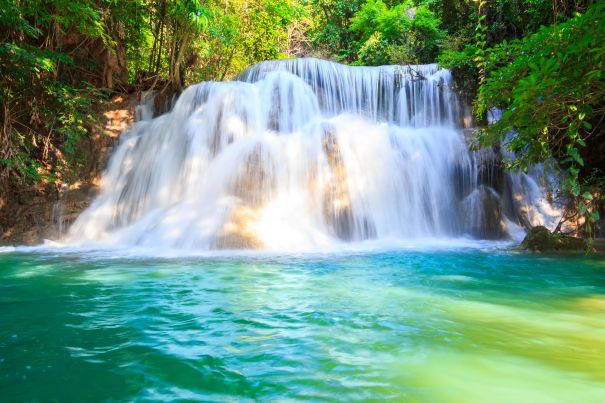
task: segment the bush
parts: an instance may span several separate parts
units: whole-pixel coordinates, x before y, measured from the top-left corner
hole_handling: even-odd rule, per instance
[[[480,139],[485,143],[503,141],[505,147],[515,154],[515,158],[508,161],[509,168],[526,169],[533,164],[553,158],[569,173],[564,185],[570,196],[579,201],[580,214],[585,216],[588,223],[593,223],[599,219],[598,210],[590,211],[605,176],[605,132],[603,124],[605,113],[605,4],[596,2],[584,14],[576,16],[563,23],[541,28],[538,32],[523,39],[502,43],[488,50],[485,62],[488,75],[480,87],[475,105],[476,113],[480,116],[493,108],[503,109],[502,118],[481,132]]]

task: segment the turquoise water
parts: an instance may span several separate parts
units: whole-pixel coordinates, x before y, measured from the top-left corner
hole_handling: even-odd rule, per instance
[[[118,257],[120,254],[42,250],[0,252],[0,401],[192,400],[223,401],[314,400],[318,401],[387,400],[418,402],[605,402],[605,261],[596,257],[541,257],[496,250],[464,250],[371,252],[328,255],[270,256],[253,255],[177,258]]]

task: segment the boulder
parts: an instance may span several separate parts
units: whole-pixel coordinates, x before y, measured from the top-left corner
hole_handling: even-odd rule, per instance
[[[507,237],[507,231],[501,206],[501,202],[499,196],[495,190],[482,184],[467,196],[462,203],[462,209],[464,217],[468,217],[464,222],[466,232],[479,239],[503,239]]]
[[[527,249],[538,252],[557,252],[561,251],[568,252],[580,252],[585,251],[587,247],[587,243],[584,239],[562,234],[554,234],[544,226],[537,226],[532,228],[527,232],[526,236],[522,242],[521,246]]]

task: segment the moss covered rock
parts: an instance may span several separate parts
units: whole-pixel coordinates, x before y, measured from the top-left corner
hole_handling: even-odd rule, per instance
[[[521,246],[532,251],[547,252],[555,252],[559,251],[572,252],[578,252],[585,251],[587,247],[587,243],[584,239],[562,234],[554,234],[545,227],[543,226],[537,226],[530,229],[522,242]]]

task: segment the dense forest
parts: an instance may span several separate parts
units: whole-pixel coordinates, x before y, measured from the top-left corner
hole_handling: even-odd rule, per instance
[[[89,135],[91,123],[96,119],[94,106],[118,94],[133,94],[153,90],[160,96],[171,97],[189,84],[202,81],[231,79],[248,66],[262,60],[297,57],[317,57],[352,65],[419,64],[436,62],[453,70],[459,90],[472,103],[475,116],[481,127],[476,133],[476,143],[506,148],[518,157],[502,162],[509,169],[525,169],[539,161],[554,160],[565,174],[565,191],[571,201],[567,218],[581,218],[584,233],[590,235],[599,214],[605,180],[605,5],[601,1],[539,0],[171,0],[0,0],[0,180],[14,187],[43,183],[53,187],[73,180],[85,152],[78,144]],[[488,126],[486,115],[493,107],[502,110],[502,118]]]

